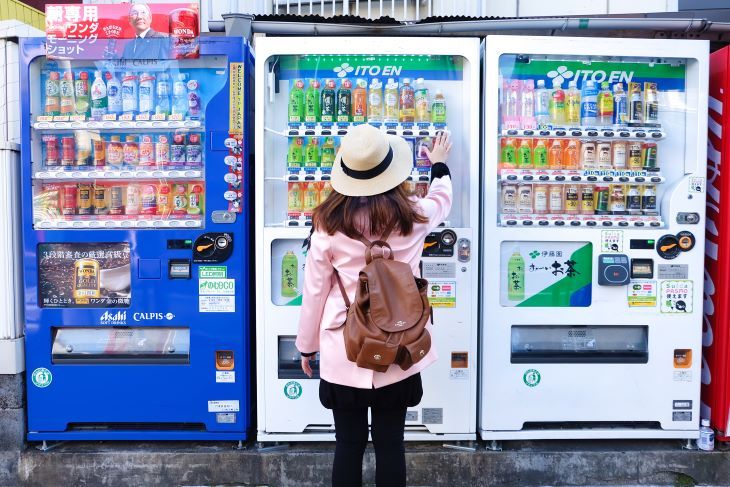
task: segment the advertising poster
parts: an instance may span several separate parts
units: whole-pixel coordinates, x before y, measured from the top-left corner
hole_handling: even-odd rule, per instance
[[[303,241],[296,239],[277,239],[272,242],[271,255],[272,255],[271,272],[272,286],[271,293],[273,304],[279,306],[301,306],[304,281],[304,267],[306,258],[302,246]]]
[[[63,4],[46,4],[46,22],[47,56],[53,59],[179,59],[199,57],[199,3],[195,2],[156,4],[140,2],[131,3],[90,5],[84,4],[67,5]]]
[[[590,307],[592,296],[592,244],[588,242],[532,242],[506,241],[501,244],[500,274],[500,305],[507,307]]]
[[[131,298],[131,281],[130,248],[128,243],[43,243],[38,245],[39,306],[49,308],[126,308],[130,306]]]

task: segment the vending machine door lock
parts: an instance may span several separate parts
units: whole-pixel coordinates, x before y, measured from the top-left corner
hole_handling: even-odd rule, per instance
[[[458,261],[464,263],[470,261],[471,248],[471,244],[469,239],[463,238],[459,240],[457,245],[458,251]]]

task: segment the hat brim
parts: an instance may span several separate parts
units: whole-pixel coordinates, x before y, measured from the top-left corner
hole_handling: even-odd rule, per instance
[[[393,159],[387,169],[376,177],[364,180],[353,178],[344,173],[341,165],[342,151],[339,151],[334,162],[331,174],[331,185],[335,191],[346,196],[371,196],[384,193],[396,187],[402,183],[411,175],[413,168],[413,154],[409,143],[401,137],[393,135],[385,135],[393,152]]]

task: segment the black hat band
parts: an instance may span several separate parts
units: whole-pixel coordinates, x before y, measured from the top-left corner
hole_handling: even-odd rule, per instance
[[[379,164],[372,168],[367,170],[355,170],[348,167],[342,159],[340,161],[341,168],[346,175],[352,178],[360,180],[365,180],[375,178],[384,172],[391,164],[393,157],[392,147],[389,146],[388,152],[383,160]]]

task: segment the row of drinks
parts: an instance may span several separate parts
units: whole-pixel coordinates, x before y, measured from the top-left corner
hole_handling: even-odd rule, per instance
[[[550,184],[536,183],[534,184],[504,184],[501,189],[501,212],[509,214],[519,213],[523,214],[612,215],[657,215],[656,185],[631,185],[613,184],[609,185],[591,184]]]
[[[123,114],[130,115],[156,115],[166,118],[173,114],[180,119],[188,118],[195,119],[201,117],[202,105],[198,80],[188,79],[185,73],[177,73],[174,83],[171,83],[171,75],[166,72],[153,73],[145,72],[138,76],[130,71],[126,71],[121,79],[112,71],[94,71],[94,81],[90,83],[88,71],[74,71],[69,69],[62,72],[49,71],[45,83],[44,116],[67,115],[79,115],[92,120],[101,120],[108,119],[107,115],[119,116]]]
[[[548,138],[508,138],[501,138],[500,167],[504,169],[556,169],[583,170],[604,169],[642,171],[658,171],[657,152],[657,144],[653,142],[631,141],[619,140],[615,141]]]
[[[39,193],[35,195],[35,211],[37,217],[54,219],[62,217],[86,216],[91,215],[116,217],[141,215],[168,218],[194,217],[202,215],[204,203],[204,185],[200,182],[169,182],[147,181],[136,183],[103,182],[97,181],[93,183],[53,183],[44,185]]]
[[[42,138],[43,142],[43,164],[46,168],[61,167],[70,167],[91,168],[95,167],[118,168],[126,167],[155,168],[178,167],[201,167],[203,160],[203,147],[200,133],[186,133],[180,132],[172,134],[141,135],[131,134],[124,136],[124,143],[121,135],[111,135],[106,139],[95,132],[83,131],[75,131],[73,135],[44,134]]]
[[[399,79],[389,78],[385,85],[377,78],[370,79],[370,85],[364,77],[356,79],[354,87],[350,79],[344,78],[339,81],[339,88],[335,79],[327,79],[321,80],[312,78],[307,80],[301,79],[292,80],[289,93],[288,114],[288,123],[294,125],[303,123],[312,124],[319,122],[328,123],[416,123],[442,125],[446,125],[446,106],[444,94],[441,89],[437,89],[432,100],[423,78],[418,78],[413,87],[410,78]]]
[[[534,80],[507,79],[503,81],[501,108],[503,129],[549,129],[554,127],[575,126],[595,127],[600,126],[659,126],[659,105],[657,84],[653,82],[643,82],[643,92],[641,83],[629,82],[627,94],[621,81],[612,85],[602,81],[599,90],[594,81],[586,80],[579,91],[576,80],[571,80],[566,91],[562,86],[562,77],[557,77],[552,79],[552,89],[547,88],[544,80],[540,79],[535,87]]]

